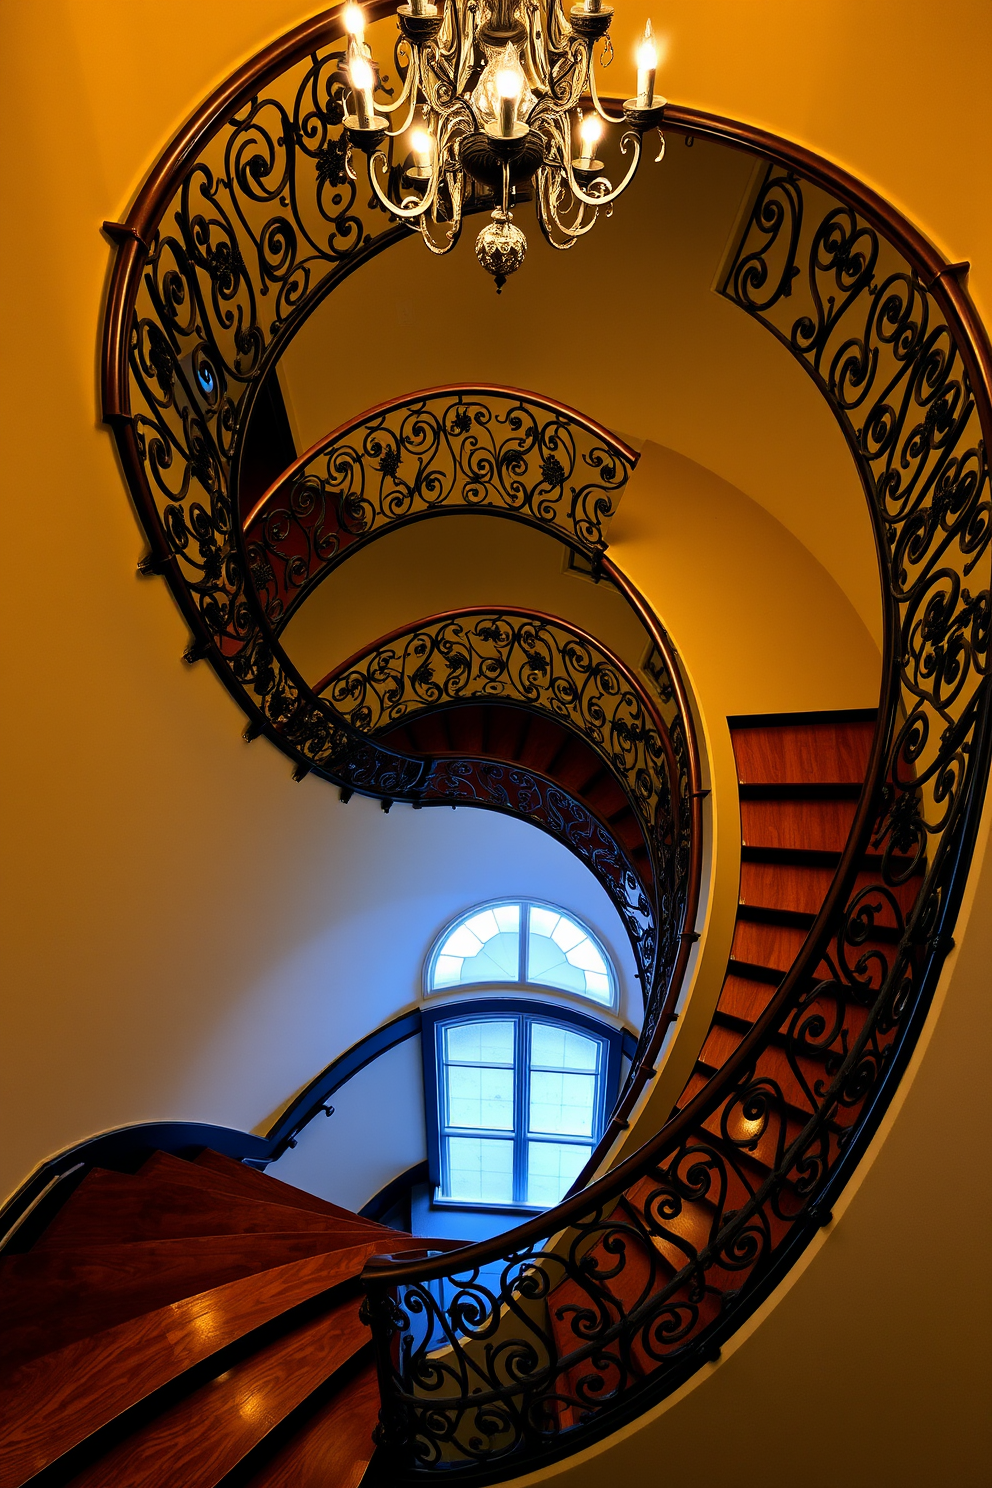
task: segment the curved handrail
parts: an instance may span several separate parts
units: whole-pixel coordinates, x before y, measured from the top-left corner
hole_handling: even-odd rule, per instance
[[[629,882],[623,881],[623,894],[615,893],[616,872],[604,873],[600,856],[587,860],[613,898],[630,936],[648,1006],[655,1006],[655,969],[668,985],[672,957],[665,951],[658,961],[659,896],[664,896],[673,918],[684,924],[682,862],[672,862],[676,844],[684,834],[683,805],[690,787],[669,733],[669,723],[659,703],[624,662],[582,629],[547,613],[516,607],[484,608],[466,607],[437,614],[395,629],[335,666],[314,688],[318,696],[328,691],[336,708],[356,728],[375,736],[444,707],[469,702],[506,704],[544,715],[582,739],[612,772],[634,816],[652,868],[647,880],[604,818],[598,818],[602,831],[610,836],[635,885],[642,914],[634,915]],[[438,760],[423,784],[423,800],[427,805],[448,765]],[[645,925],[643,912],[651,905],[651,921]]]

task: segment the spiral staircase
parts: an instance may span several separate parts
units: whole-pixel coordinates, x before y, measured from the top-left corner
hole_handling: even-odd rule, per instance
[[[300,456],[268,434],[278,360],[308,317],[351,272],[392,248],[405,229],[360,214],[353,174],[326,183],[339,136],[340,21],[331,11],[270,47],[207,100],[148,178],[124,224],[107,224],[117,248],[104,326],[104,409],[150,547],[141,572],[164,576],[191,630],[187,661],[208,660],[246,716],[245,739],[267,738],[305,776],[400,807],[468,806],[505,813],[555,837],[596,875],[628,933],[645,1012],[629,1075],[595,1156],[561,1205],[492,1240],[467,1245],[399,1233],[260,1171],[277,1153],[255,1137],[205,1128],[73,1148],[35,1175],[5,1211],[0,1485],[338,1485],[505,1481],[580,1450],[635,1420],[702,1369],[783,1280],[822,1225],[877,1129],[923,1025],[961,902],[992,746],[988,669],[990,351],[960,273],[869,189],[806,151],[746,126],[670,105],[665,130],[749,151],[762,168],[717,291],[802,364],[842,427],[865,490],[882,578],[883,649],[878,708],[730,716],[740,822],[740,872],[732,939],[706,1032],[660,1117],[657,1099],[693,986],[707,905],[708,763],[685,665],[653,605],[608,553],[610,522],[639,466],[636,450],[590,417],[542,396],[488,383],[416,390],[349,417]],[[408,526],[476,513],[509,520],[554,539],[596,584],[610,584],[637,623],[638,646],[622,656],[572,619],[513,604],[441,611],[409,620],[309,680],[291,653],[292,622],[355,556]],[[270,101],[304,125],[273,140],[263,116]],[[272,228],[292,199],[293,234]]]

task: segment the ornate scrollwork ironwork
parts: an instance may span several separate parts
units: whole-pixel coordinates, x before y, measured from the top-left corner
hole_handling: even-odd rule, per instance
[[[612,769],[642,823],[649,841],[660,833],[666,840],[672,832],[672,800],[675,759],[661,715],[652,709],[645,690],[619,660],[588,635],[553,617],[504,609],[458,611],[428,620],[394,634],[332,673],[320,687],[342,717],[364,733],[375,734],[392,728],[424,711],[471,700],[519,704],[544,713],[581,735]]]
[[[465,610],[426,620],[394,634],[332,671],[317,687],[351,726],[371,735],[382,734],[427,712],[472,701],[516,705],[544,714],[583,738],[609,767],[639,821],[650,864],[650,880],[645,883],[611,830],[578,800],[537,773],[481,760],[434,760],[422,787],[423,799],[456,799],[512,812],[542,826],[565,843],[592,868],[611,895],[627,927],[645,990],[669,982],[677,952],[677,936],[667,927],[684,923],[688,881],[688,760],[678,722],[670,690],[665,690],[669,720],[624,665],[591,637],[553,617],[518,611]],[[660,960],[656,963],[661,921],[655,908],[659,898],[666,908]],[[657,997],[645,1000],[657,1013]],[[646,1042],[655,1024],[649,1018]]]
[[[384,1402],[379,1435],[402,1481],[442,1468],[462,1480],[500,1465],[502,1472],[610,1429],[672,1388],[703,1361],[768,1288],[816,1228],[854,1163],[926,1011],[960,890],[963,852],[979,811],[990,751],[990,502],[986,445],[961,342],[913,264],[899,260],[874,223],[789,170],[771,168],[726,275],[722,292],[774,332],[813,376],[844,426],[868,495],[885,578],[886,644],[883,709],[868,779],[834,885],[799,957],[737,1049],[702,1089],[688,1088],[673,1119],[640,1152],[539,1221],[435,1263],[373,1263],[366,1271]]]
[[[392,526],[426,515],[467,510],[509,515],[551,532],[596,560],[606,547],[605,531],[636,460],[635,453],[581,416],[532,394],[490,387],[445,389],[407,395],[356,419],[310,450],[260,502],[246,522],[247,555],[270,622],[278,633],[299,604],[347,553]]]

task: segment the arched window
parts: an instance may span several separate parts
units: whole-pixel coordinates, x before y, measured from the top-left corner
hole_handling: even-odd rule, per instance
[[[617,997],[617,979],[606,952],[590,930],[558,907],[527,900],[496,902],[470,910],[445,929],[436,942],[426,965],[425,986],[426,994],[462,987],[495,988],[505,986],[555,989],[583,997],[603,1007],[615,1008]]]

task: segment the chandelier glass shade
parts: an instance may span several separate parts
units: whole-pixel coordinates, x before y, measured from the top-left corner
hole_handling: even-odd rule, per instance
[[[476,240],[476,254],[499,288],[524,260],[527,240],[510,212],[513,201],[531,197],[543,236],[556,249],[571,248],[627,187],[639,166],[645,132],[657,128],[664,156],[664,137],[660,131],[666,100],[654,92],[658,53],[649,21],[637,54],[637,88],[618,116],[604,109],[596,88],[594,50],[602,45],[602,66],[613,58],[609,32],[614,10],[599,0],[583,0],[566,11],[557,0],[404,0],[396,12],[400,35],[396,54],[403,86],[394,102],[382,101],[376,64],[365,38],[363,13],[357,3],[346,7],[350,109],[344,120],[349,145],[366,153],[371,184],[380,205],[419,233],[433,254],[447,254],[458,241],[470,188],[491,200],[495,208]],[[620,149],[627,166],[614,186],[596,150],[608,126],[623,126]],[[394,167],[382,145],[411,131],[407,161]]]

